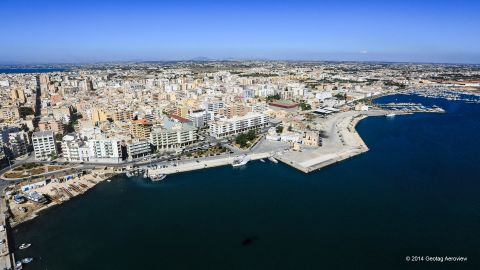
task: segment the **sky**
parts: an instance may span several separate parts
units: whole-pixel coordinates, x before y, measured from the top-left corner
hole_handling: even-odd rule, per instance
[[[418,62],[463,63],[480,63],[480,1],[453,0],[449,1],[436,0],[342,1],[289,1],[252,1],[248,0],[238,1],[148,1],[144,0],[130,1],[88,0],[50,1],[0,0],[0,64],[29,63],[80,63],[114,61],[143,61],[186,60],[202,57],[213,59],[259,59]]]

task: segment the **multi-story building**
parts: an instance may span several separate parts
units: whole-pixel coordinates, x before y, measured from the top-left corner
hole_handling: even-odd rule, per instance
[[[205,111],[203,110],[196,110],[198,111],[193,111],[188,114],[188,118],[192,123],[194,127],[198,128],[202,128],[206,125],[207,119],[207,115]]]
[[[28,133],[24,131],[18,131],[16,132],[11,132],[7,134],[6,141],[4,141],[4,148],[5,154],[12,158],[15,158],[24,155],[28,153],[28,148],[30,144]]]
[[[206,100],[203,105],[205,110],[209,112],[212,112],[217,113],[220,109],[225,107],[225,103],[223,101],[219,100]]]
[[[95,124],[99,122],[102,122],[107,121],[108,116],[106,110],[105,110],[101,108],[95,108],[92,113],[92,122]]]
[[[245,115],[240,117],[235,117],[227,119],[222,119],[214,121],[210,124],[210,135],[216,138],[221,138],[230,136],[247,131],[260,129],[267,126],[269,121],[267,116],[263,114],[259,113],[249,113]]]
[[[163,126],[158,126],[154,127],[150,136],[150,141],[154,146],[158,150],[163,149],[167,149],[178,148],[190,145],[197,141],[197,128],[194,127],[188,124],[176,123],[166,122],[169,123]]]
[[[0,119],[15,120],[19,119],[20,117],[20,115],[19,108],[15,106],[11,106],[7,107],[4,107],[0,108]]]
[[[128,126],[129,131],[132,136],[136,138],[141,138],[148,139],[150,136],[151,131],[152,127],[152,123],[148,120],[144,119],[140,119],[138,120],[132,121]]]
[[[43,160],[50,158],[58,154],[56,146],[55,135],[54,131],[41,131],[39,132],[34,132],[32,138],[33,147],[36,159]]]
[[[66,161],[72,162],[76,162],[89,161],[89,148],[87,144],[82,140],[74,133],[63,136],[61,146],[63,157]]]
[[[127,141],[126,144],[128,159],[131,160],[137,158],[146,156],[150,154],[151,154],[152,150],[151,145],[149,141],[144,139],[133,139],[135,140]]]
[[[110,114],[113,121],[125,121],[132,120],[133,118],[133,112],[130,110],[119,110],[121,109],[111,112]]]
[[[224,114],[226,117],[227,118],[231,118],[237,116],[243,116],[247,114],[252,109],[242,104],[229,104],[231,105],[227,105],[224,109]]]
[[[122,159],[121,141],[117,139],[113,138],[97,138],[88,141],[90,161],[99,162],[119,163]]]

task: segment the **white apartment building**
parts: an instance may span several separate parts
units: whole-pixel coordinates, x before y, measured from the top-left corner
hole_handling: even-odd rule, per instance
[[[188,114],[188,119],[192,122],[194,127],[199,128],[203,128],[205,125],[207,121],[207,115],[205,111],[200,111],[196,112],[192,112]]]
[[[77,134],[73,133],[64,136],[62,140],[61,146],[63,157],[66,161],[72,162],[76,162],[89,161],[89,148],[87,144],[79,138]]]
[[[96,139],[92,139],[88,141],[89,151],[89,161],[95,162],[118,163],[122,161],[121,140],[113,138],[100,138]]]
[[[175,125],[166,127],[162,127],[158,126],[154,127],[150,135],[150,142],[154,145],[157,150],[161,149],[165,149],[180,148],[192,144],[197,141],[197,128],[187,124],[176,123]]]
[[[150,142],[144,139],[135,139],[137,140],[128,141],[126,144],[127,151],[128,157],[129,160],[133,160],[133,159],[149,155],[152,151]]]
[[[53,155],[57,155],[58,154],[56,146],[55,135],[53,131],[43,131],[41,132],[34,132],[32,137],[32,141],[34,150],[35,158],[39,160],[45,160],[49,158]]]
[[[225,103],[223,101],[219,100],[208,100],[204,102],[203,106],[206,111],[211,112],[217,113],[219,110],[220,109],[225,107]]]
[[[250,112],[244,116],[218,120],[214,121],[210,124],[210,135],[216,138],[221,138],[230,136],[247,131],[252,130],[256,130],[267,126],[269,121],[267,116],[261,113]]]

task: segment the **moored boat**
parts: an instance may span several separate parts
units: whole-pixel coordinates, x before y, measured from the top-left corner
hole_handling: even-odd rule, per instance
[[[165,179],[167,175],[163,174],[157,174],[155,175],[150,175],[149,179],[150,178],[153,181],[161,181]]]
[[[269,157],[268,159],[272,162],[274,163],[278,163],[278,161],[273,157]]]
[[[33,261],[33,258],[32,257],[28,257],[21,260],[21,262],[25,264],[27,264]]]
[[[29,243],[22,243],[19,248],[21,250],[25,249],[31,246],[31,244]]]

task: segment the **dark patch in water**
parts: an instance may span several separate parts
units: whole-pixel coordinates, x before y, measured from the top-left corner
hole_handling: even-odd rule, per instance
[[[257,239],[258,241],[258,237],[254,236],[250,237],[248,237],[243,240],[242,242],[242,246],[247,246],[252,245]]]

